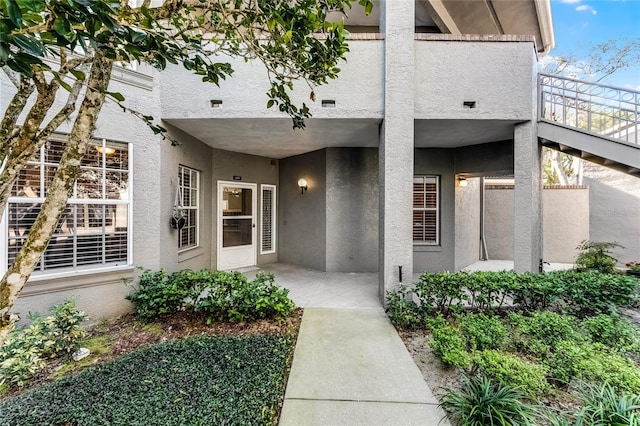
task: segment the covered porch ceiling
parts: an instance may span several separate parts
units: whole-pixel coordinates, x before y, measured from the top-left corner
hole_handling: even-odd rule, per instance
[[[210,118],[206,119],[164,119],[170,129],[175,128],[186,133],[213,148],[271,158],[280,159],[330,147],[362,147],[377,148],[379,144],[379,129],[382,119],[326,119],[314,118],[306,120],[306,128],[302,130],[293,130],[291,120],[287,118]],[[513,127],[516,121],[500,120],[415,120],[414,140],[416,148],[452,148],[513,139]]]

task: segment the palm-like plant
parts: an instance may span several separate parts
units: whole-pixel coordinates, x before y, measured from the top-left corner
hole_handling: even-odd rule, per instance
[[[583,404],[582,408],[577,415],[575,426],[640,426],[640,395],[620,395],[616,391],[610,384],[606,383],[599,386],[582,384],[580,393]]]
[[[536,424],[535,420],[540,416],[537,407],[521,401],[526,397],[516,388],[496,383],[482,375],[469,378],[466,378],[461,391],[448,390],[442,399],[440,406],[450,413],[451,417],[457,421],[459,426],[485,426],[489,425],[502,426],[527,426]]]

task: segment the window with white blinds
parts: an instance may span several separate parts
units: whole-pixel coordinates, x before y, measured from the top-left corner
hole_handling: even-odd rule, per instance
[[[130,226],[129,221],[130,199],[129,185],[130,169],[128,144],[103,140],[90,142],[81,165],[81,170],[71,196],[49,244],[33,275],[54,272],[75,271],[101,267],[124,266],[130,264]],[[60,136],[47,142],[20,172],[12,188],[7,209],[6,267],[12,263],[23,245],[39,213],[67,142]]]
[[[261,185],[261,247],[260,254],[266,254],[275,253],[276,249],[276,187],[273,185]]]
[[[179,195],[181,199],[181,206],[185,213],[186,222],[184,227],[179,230],[178,245],[180,251],[194,248],[199,246],[199,185],[200,171],[181,165],[179,167]]]
[[[439,176],[415,176],[413,183],[413,242],[431,245],[438,245],[440,232],[439,227],[440,218],[439,211]]]

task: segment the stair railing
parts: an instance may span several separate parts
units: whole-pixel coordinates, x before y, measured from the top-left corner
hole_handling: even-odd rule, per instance
[[[587,82],[550,74],[539,74],[538,88],[539,94],[539,120],[561,125],[617,141],[640,146],[640,92],[616,87]]]

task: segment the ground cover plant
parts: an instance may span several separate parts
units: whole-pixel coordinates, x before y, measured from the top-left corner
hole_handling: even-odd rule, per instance
[[[283,394],[286,383],[286,373],[293,346],[292,336],[267,335],[239,336],[196,336],[146,347],[102,365],[89,369],[6,400],[0,403],[0,425],[48,424],[63,424],[86,425],[111,424],[144,425],[159,424],[274,424],[279,410],[279,400]]]
[[[295,309],[285,290],[273,285],[273,275],[260,274],[251,283],[242,274],[182,271],[175,274],[145,272],[138,290],[144,315],[130,315],[97,324],[87,332],[78,326],[85,315],[75,309],[72,301],[52,309],[54,316],[45,318],[35,317],[33,323],[21,332],[24,337],[6,341],[7,367],[16,365],[33,366],[21,354],[38,354],[43,360],[28,376],[20,375],[22,370],[2,370],[7,383],[0,391],[0,425],[49,424],[64,425],[135,424],[276,424],[302,312]],[[201,300],[227,300],[209,309],[194,309],[194,293]],[[71,361],[70,353],[80,346],[89,348],[92,354],[78,362]],[[182,292],[184,288],[199,288],[199,293]],[[59,354],[54,358],[48,359],[49,354]]]
[[[455,416],[460,425],[483,424],[492,414],[480,421],[478,410],[495,410],[494,424],[527,424],[510,402],[510,389],[516,389],[521,403],[537,405],[536,415],[546,418],[532,424],[576,425],[581,424],[638,424],[640,392],[640,334],[637,327],[619,313],[620,308],[636,302],[640,283],[636,278],[623,274],[573,270],[540,274],[505,272],[469,272],[423,274],[413,288],[401,287],[387,296],[387,308],[390,319],[396,325],[423,372],[438,369],[448,372],[448,382],[442,381],[449,390],[440,396],[443,407],[458,412],[452,401],[458,404],[475,405],[474,416]],[[584,397],[589,393],[599,392],[618,403],[611,402],[608,406],[620,408],[634,423],[589,422],[605,408],[594,406],[595,399]],[[435,360],[431,360],[424,354],[428,347]],[[471,376],[471,381],[463,379],[463,375]],[[425,373],[427,381],[432,373]],[[607,414],[604,418],[617,418]],[[502,415],[508,411],[512,416]],[[506,394],[504,398],[494,397]]]

